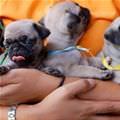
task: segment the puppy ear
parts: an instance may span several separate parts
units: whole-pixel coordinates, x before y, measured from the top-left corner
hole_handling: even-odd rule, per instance
[[[44,21],[44,17],[43,17],[37,22],[40,24],[44,26],[45,26]]]
[[[81,6],[82,11],[81,9],[80,15],[87,17],[85,18],[90,18],[91,16],[90,10],[88,8],[82,7]]]
[[[33,26],[38,33],[40,38],[43,39],[44,39],[49,36],[50,32],[48,29],[41,25],[36,23],[34,23]]]

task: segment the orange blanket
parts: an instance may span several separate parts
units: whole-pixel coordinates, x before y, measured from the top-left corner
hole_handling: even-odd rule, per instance
[[[120,0],[73,0],[79,3],[81,5],[90,9],[92,16],[91,22],[87,31],[80,42],[78,43],[85,47],[90,48],[90,49],[94,55],[98,53],[102,48],[103,44],[103,34],[106,28],[111,22],[112,20],[118,16],[119,16],[120,10]],[[0,18],[4,19],[3,20],[6,25],[10,22],[14,20],[28,18],[32,19],[36,21],[40,19],[41,17],[45,15],[45,13],[51,5],[52,5],[57,2],[62,1],[63,0],[0,0]]]

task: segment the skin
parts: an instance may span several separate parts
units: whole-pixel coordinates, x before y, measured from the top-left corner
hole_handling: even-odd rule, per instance
[[[39,101],[41,100],[54,90],[56,89],[60,81],[58,78],[50,76],[41,72],[37,70],[31,69],[33,70],[27,69],[15,69],[13,70],[12,70],[7,74],[3,76],[0,77],[0,90],[1,88],[0,97],[0,104],[3,105],[7,105],[23,103],[31,101]],[[29,77],[27,77],[28,75],[26,74],[29,74]]]
[[[119,120],[120,118],[119,116],[105,116],[95,115],[98,113],[104,113],[113,112],[119,113],[120,111],[120,107],[118,107],[118,105],[120,106],[120,102],[114,102],[96,101],[98,102],[93,101],[85,100],[77,98],[76,96],[87,92],[88,91],[92,90],[95,86],[96,85],[95,81],[91,80],[87,81],[88,80],[81,80],[76,82],[70,83],[59,88],[46,97],[43,101],[37,104],[33,105],[22,105],[18,106],[17,110],[17,114],[16,116],[17,120],[27,120],[25,119],[34,120],[68,120],[66,119],[73,120],[115,120]],[[0,106],[0,113],[2,114],[0,117],[0,119],[5,120],[7,119],[7,115],[8,107],[6,107]],[[54,101],[53,99],[54,97]]]
[[[60,78],[54,77],[47,74],[45,74],[37,70],[33,69],[15,69],[13,70],[12,70],[8,73],[6,75],[0,76],[0,105],[9,105],[22,103],[29,102],[38,102],[42,100],[53,91],[57,88],[60,83],[62,79]],[[97,100],[107,100],[118,101],[120,100],[120,96],[119,92],[120,90],[120,86],[117,84],[110,82],[105,82],[97,80],[97,86],[92,91],[82,95],[82,98],[86,99]],[[76,81],[81,80],[83,79],[77,78],[67,77],[64,84],[67,84]],[[104,91],[104,95],[103,92],[100,91]]]
[[[107,101],[98,99],[100,101],[96,101],[95,97],[102,96],[102,95],[95,96],[99,93],[99,89],[103,90],[108,88],[104,86],[104,89],[99,86],[103,86],[103,82],[98,83],[96,82],[97,85],[95,87],[95,83],[92,79],[88,81],[77,78],[66,78],[65,83],[66,85],[56,90],[55,90],[59,84],[61,79],[47,75],[36,70],[24,69],[16,69],[18,70],[13,70],[8,73],[7,75],[3,76],[0,77],[0,104],[7,105],[10,105],[15,102],[17,103],[21,103],[31,101],[37,101],[37,102],[43,99],[43,101],[34,105],[19,105],[17,109],[17,118],[21,120],[27,120],[25,119],[34,120],[43,120],[43,116],[45,120],[67,120],[65,119],[74,120],[87,120],[89,116],[89,120],[119,120],[120,118],[119,116],[97,116],[96,113],[106,113],[113,112],[119,114],[120,114],[120,102],[118,101],[108,101],[110,99],[111,99],[109,95],[108,99]],[[6,107],[1,105],[0,108],[0,113],[3,113],[0,116],[2,120],[6,120],[8,108],[7,106]],[[117,85],[111,83],[105,83],[110,87],[117,87],[116,92],[118,89]],[[25,89],[27,85],[27,89],[25,91],[24,87]],[[93,95],[89,94],[91,93],[95,94]],[[115,97],[116,96],[112,95],[111,96]],[[115,99],[120,99],[117,95],[118,98]],[[78,82],[73,82],[73,81],[77,81]],[[75,96],[79,96],[79,98],[77,97]],[[105,98],[104,96],[103,99],[106,99]],[[90,89],[93,88],[94,86],[94,89]],[[95,93],[96,90],[96,95]],[[87,96],[82,96],[85,95]],[[85,97],[87,98],[82,98]]]

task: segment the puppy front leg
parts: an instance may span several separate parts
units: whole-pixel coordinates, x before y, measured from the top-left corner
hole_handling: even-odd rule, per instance
[[[77,77],[88,78],[98,79],[103,80],[107,80],[112,78],[113,76],[113,72],[108,70],[101,70],[97,68],[90,66],[77,65],[73,65],[69,70],[67,74],[67,76]]]
[[[120,71],[114,71],[114,77],[113,81],[116,83],[120,84]]]
[[[18,67],[16,64],[12,64],[10,65],[6,65],[0,66],[0,75],[3,75],[7,73],[12,69],[14,69]]]
[[[61,71],[52,67],[48,66],[45,67],[40,69],[42,71],[50,75],[52,75],[58,77],[63,77],[64,75]]]
[[[107,70],[107,68],[103,65],[102,60],[102,58],[96,57],[90,57],[92,58],[88,58],[88,62],[90,66],[96,67],[102,70]],[[109,56],[105,58],[107,63],[110,65],[111,65],[112,61],[111,56],[110,58]]]

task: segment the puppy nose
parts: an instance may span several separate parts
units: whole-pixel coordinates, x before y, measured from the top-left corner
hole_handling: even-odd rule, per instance
[[[110,39],[110,36],[107,32],[106,34],[105,32],[104,37],[106,40]]]
[[[68,28],[71,29],[75,26],[73,25],[75,25],[79,24],[81,20],[80,17],[73,13],[69,12],[69,15],[70,19],[68,20],[70,20],[67,25]]]
[[[79,16],[72,13],[71,12],[70,16],[72,20],[72,22],[76,23],[80,23],[80,17]]]
[[[77,14],[70,12],[72,11],[66,11],[68,15],[70,20],[72,21],[70,22],[79,23],[80,23],[80,19],[79,15],[75,15]]]
[[[79,14],[80,17],[83,17],[85,23],[89,23],[91,15],[90,16],[90,12],[87,8],[83,8],[82,6],[80,13]]]

